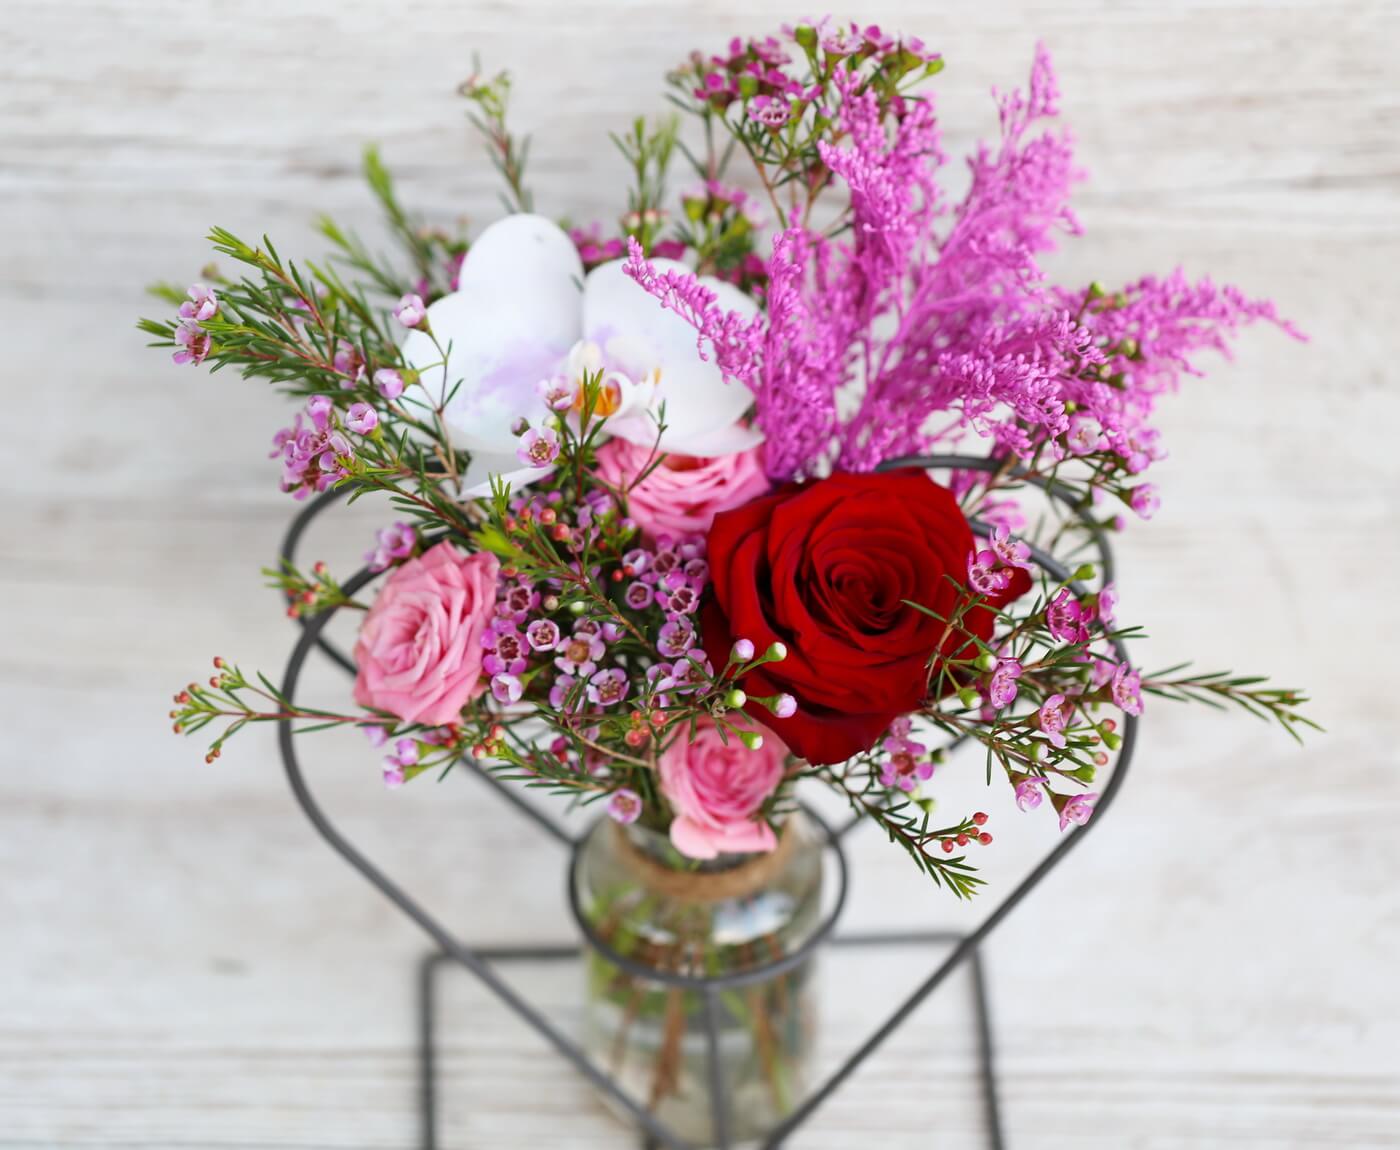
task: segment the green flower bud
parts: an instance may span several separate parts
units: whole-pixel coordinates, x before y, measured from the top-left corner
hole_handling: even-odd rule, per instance
[[[806,24],[802,24],[793,29],[793,37],[797,44],[805,50],[810,50],[814,48],[817,42],[817,33],[813,26]]]
[[[958,697],[960,701],[965,708],[971,708],[977,706],[980,701],[980,695],[976,690],[969,687],[963,687],[958,690]]]
[[[1095,568],[1091,563],[1084,563],[1079,566],[1073,574],[1072,578],[1076,581],[1085,581],[1093,579],[1096,573]]]
[[[568,608],[571,614],[578,616],[583,615],[586,610],[586,603],[582,600],[575,600],[569,603]]]
[[[773,642],[765,652],[765,661],[774,662],[779,662],[787,658],[788,652],[786,645],[781,642]]]
[[[998,661],[997,656],[990,652],[984,652],[977,657],[976,664],[977,668],[983,671],[991,671],[995,669]]]
[[[759,732],[746,730],[739,733],[740,740],[748,750],[755,751],[761,748],[764,742],[763,737]]]
[[[738,709],[744,707],[749,699],[746,694],[742,689],[734,688],[727,693],[724,698],[725,703],[729,708]]]

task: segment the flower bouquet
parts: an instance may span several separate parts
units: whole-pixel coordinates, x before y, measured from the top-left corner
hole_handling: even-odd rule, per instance
[[[636,124],[614,139],[634,174],[618,226],[567,229],[531,211],[523,143],[507,127],[508,77],[470,80],[461,90],[504,178],[510,211],[471,240],[422,226],[400,206],[388,173],[371,150],[366,173],[405,259],[388,261],[327,219],[328,258],[300,265],[216,228],[212,246],[240,271],[161,293],[179,314],[141,323],[177,360],[267,380],[303,403],[273,444],[284,490],[297,499],[333,489],[387,493],[400,517],[379,531],[366,558],[380,589],[362,600],[321,565],[270,571],[293,616],[360,611],[353,704],[335,712],[297,706],[269,681],[216,658],[214,678],[175,695],[174,730],[213,733],[208,760],[250,722],[358,727],[381,752],[388,787],[465,762],[602,813],[583,847],[574,892],[592,932],[627,964],[597,954],[589,965],[589,1049],[676,1131],[702,1141],[712,1136],[693,992],[647,979],[646,970],[708,976],[745,971],[800,949],[820,918],[822,836],[794,796],[800,779],[823,785],[884,831],[936,885],[963,899],[981,884],[971,858],[994,841],[984,812],[935,812],[947,744],[980,744],[989,785],[1011,788],[1021,811],[1071,827],[1091,818],[1096,780],[1146,696],[1238,705],[1297,734],[1304,697],[1250,677],[1134,668],[1101,541],[1130,514],[1150,519],[1159,499],[1146,475],[1163,450],[1151,421],[1156,402],[1246,322],[1265,321],[1296,335],[1268,304],[1178,273],[1117,287],[1053,285],[1040,270],[1043,253],[1081,229],[1067,202],[1077,174],[1047,54],[1037,52],[1028,89],[998,96],[1001,138],[975,150],[966,194],[949,199],[930,82],[944,62],[919,41],[823,20],[688,58],[668,79],[680,117]],[[809,962],[722,996],[724,1082],[736,1137],[765,1130],[792,1108],[810,1043]],[[691,178],[674,197],[667,183],[679,165]]]

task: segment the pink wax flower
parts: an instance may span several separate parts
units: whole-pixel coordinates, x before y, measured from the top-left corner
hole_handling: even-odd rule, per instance
[[[609,816],[617,822],[624,825],[634,823],[642,812],[643,806],[641,799],[635,792],[627,788],[621,788],[611,794],[606,804],[606,810]]]
[[[1059,641],[1072,644],[1087,642],[1089,635],[1086,623],[1088,617],[1082,605],[1068,588],[1062,588],[1046,608],[1046,625],[1052,636]]]
[[[398,398],[403,392],[405,388],[404,380],[399,372],[390,368],[377,369],[372,378],[376,389],[383,398],[391,401]]]
[[[1087,823],[1094,809],[1095,804],[1099,796],[1093,791],[1069,797],[1064,803],[1060,812],[1060,831],[1065,831],[1071,824],[1078,825],[1083,825]]]
[[[482,638],[494,608],[499,564],[490,553],[465,554],[445,541],[418,558],[408,560],[390,575],[364,620],[353,651],[358,668],[354,696],[359,705],[385,711],[407,722],[435,725],[456,722],[463,706],[482,691]]]
[[[1051,745],[1057,748],[1065,748],[1066,740],[1063,732],[1068,724],[1072,709],[1066,705],[1066,697],[1061,694],[1055,694],[1045,699],[1038,715],[1039,724]]]
[[[998,556],[990,550],[969,552],[967,567],[968,585],[980,595],[993,596],[1006,589],[1011,579],[1011,572],[997,568]]]
[[[218,301],[216,293],[204,284],[195,283],[188,290],[188,301],[181,303],[178,311],[179,317],[196,322],[201,322],[214,316],[218,309]]]
[[[524,434],[516,453],[519,460],[528,467],[548,467],[557,459],[560,451],[560,442],[557,433],[547,428],[542,431],[535,428],[529,428]]]
[[[1030,570],[1030,552],[1027,544],[1011,536],[1010,529],[1004,522],[996,526],[989,542],[992,553],[1003,565]]]
[[[654,539],[664,535],[703,535],[708,531],[716,514],[746,504],[771,489],[761,464],[761,449],[754,449],[706,459],[670,454],[640,483],[627,492],[629,515],[638,523],[647,537]],[[600,479],[618,490],[626,490],[633,478],[655,459],[649,447],[614,438],[600,448],[597,454],[597,472]]]
[[[1115,622],[1115,613],[1118,600],[1118,594],[1114,583],[1106,583],[1100,591],[1098,595],[1096,607],[1098,616],[1106,630],[1110,630]]]
[[[704,717],[696,723],[693,741],[689,741],[685,730],[662,752],[659,762],[660,788],[676,814],[669,833],[676,850],[690,858],[711,859],[722,853],[766,852],[775,848],[777,839],[770,825],[754,816],[784,778],[787,749],[772,733],[765,733],[761,747],[750,751],[736,738],[729,735],[727,745],[712,720]]]
[[[999,660],[992,674],[987,688],[987,699],[994,712],[1003,709],[1015,700],[1019,689],[1016,681],[1023,676],[1023,668],[1019,660],[1013,658]]]
[[[1135,716],[1142,715],[1143,705],[1140,690],[1140,674],[1127,664],[1120,664],[1113,675],[1111,691],[1114,702],[1124,713]]]
[[[356,402],[351,405],[347,411],[344,425],[353,432],[363,435],[367,435],[373,432],[378,425],[379,419],[377,412],[369,404],[362,402]]]
[[[1043,792],[1044,780],[1039,778],[1027,777],[1018,782],[1015,787],[1015,800],[1019,809],[1024,812],[1038,808],[1043,800]]]
[[[415,293],[408,293],[403,296],[393,311],[395,318],[407,328],[416,328],[423,324],[427,314],[424,302],[421,296]]]
[[[1155,485],[1151,484],[1142,484],[1131,490],[1130,502],[1134,511],[1143,519],[1150,519],[1159,508],[1160,502]]]
[[[172,356],[174,362],[181,365],[188,363],[198,366],[206,358],[212,347],[212,342],[207,332],[194,321],[186,319],[181,321],[174,333],[174,339],[179,348]]]

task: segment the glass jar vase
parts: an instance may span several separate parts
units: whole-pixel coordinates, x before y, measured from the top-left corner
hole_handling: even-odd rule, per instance
[[[600,819],[581,843],[574,873],[576,907],[585,928],[586,1007],[584,1021],[584,1050],[634,1099],[684,1139],[702,1146],[716,1142],[718,1121],[732,1144],[758,1138],[784,1118],[803,1097],[813,1044],[815,950],[788,968],[764,972],[803,947],[822,926],[823,832],[800,810],[785,819],[774,852],[726,856],[700,863],[679,854],[662,832]],[[711,1052],[710,1027],[717,1040]]]

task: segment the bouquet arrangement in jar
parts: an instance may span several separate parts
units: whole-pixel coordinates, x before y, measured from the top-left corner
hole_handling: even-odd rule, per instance
[[[1122,654],[1134,630],[1093,554],[1093,540],[1157,509],[1155,405],[1242,325],[1259,320],[1293,332],[1269,304],[1178,272],[1118,286],[1051,283],[1041,257],[1081,229],[1068,200],[1078,177],[1047,53],[1037,52],[1028,88],[999,96],[1001,135],[972,154],[966,193],[949,199],[932,89],[944,61],[919,41],[823,20],[691,57],[668,78],[681,118],[637,123],[614,139],[634,174],[617,224],[570,230],[531,211],[523,144],[507,127],[508,78],[474,79],[462,88],[504,178],[510,211],[469,241],[410,217],[373,151],[366,172],[406,258],[386,261],[330,220],[320,225],[333,253],[313,264],[214,230],[214,250],[238,269],[165,294],[179,314],[141,324],[182,363],[224,368],[277,385],[302,405],[272,444],[284,490],[298,500],[330,489],[387,493],[400,514],[372,540],[366,562],[380,576],[372,599],[349,594],[325,566],[271,572],[293,615],[360,611],[353,703],[336,712],[296,707],[266,679],[218,659],[212,680],[179,691],[171,716],[177,733],[211,732],[210,760],[249,722],[358,727],[383,754],[383,781],[392,788],[467,761],[604,812],[589,905],[615,945],[667,969],[730,970],[800,938],[818,882],[792,791],[805,778],[831,788],[955,897],[976,891],[975,854],[1016,827],[991,827],[984,813],[934,811],[946,741],[980,744],[990,786],[1010,788],[1026,817],[1084,824],[1122,724],[1152,697],[1234,704],[1297,731],[1303,697],[1248,676],[1142,671]],[[601,965],[594,989],[615,1008],[610,1041],[651,1019],[642,1091],[660,1105],[684,1078],[687,1000]],[[783,1112],[785,1052],[801,1045],[799,974],[726,1007],[749,1035],[759,1073],[735,1073]],[[933,472],[926,457],[972,445],[981,464]],[[1058,496],[1043,508],[1026,500],[1040,485]],[[1053,576],[1037,556],[1070,557]]]

